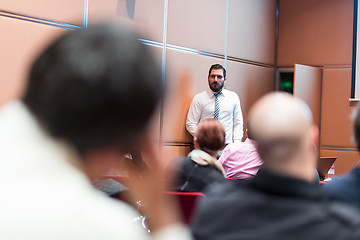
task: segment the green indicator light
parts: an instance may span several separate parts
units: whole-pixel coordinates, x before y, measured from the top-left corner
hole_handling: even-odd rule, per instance
[[[281,84],[283,88],[292,88],[292,83],[290,82],[282,82]]]

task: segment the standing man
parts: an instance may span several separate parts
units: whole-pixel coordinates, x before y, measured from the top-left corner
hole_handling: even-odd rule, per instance
[[[221,64],[215,64],[210,67],[208,77],[209,89],[198,94],[194,97],[188,112],[186,124],[186,128],[191,135],[195,135],[198,123],[203,120],[212,118],[217,119],[224,125],[226,135],[225,142],[227,144],[234,142],[241,142],[243,135],[243,119],[239,97],[235,92],[224,89],[226,79],[226,70]]]

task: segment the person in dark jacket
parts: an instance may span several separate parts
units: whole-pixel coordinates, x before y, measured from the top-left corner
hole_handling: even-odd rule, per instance
[[[335,199],[353,204],[360,208],[360,161],[353,168],[350,172],[344,175],[339,178],[336,178],[324,185],[325,189],[331,197]],[[354,123],[353,130],[357,146],[358,151],[360,151],[360,104],[354,112],[355,113],[354,118]]]
[[[206,186],[212,183],[226,181],[225,173],[221,165],[216,158],[218,151],[223,149],[225,145],[225,131],[223,125],[218,120],[212,119],[204,120],[199,123],[197,129],[194,139],[194,143],[195,149],[189,153],[187,157],[179,157],[174,159],[170,165],[168,174],[172,175],[175,174],[175,186],[173,186],[171,190],[188,192],[203,192]]]
[[[338,202],[330,202],[320,186],[316,182],[315,168],[318,154],[314,145],[318,140],[318,128],[314,125],[309,107],[301,100],[291,95],[283,93],[270,93],[259,100],[252,108],[249,115],[251,121],[254,139],[257,144],[257,149],[264,163],[262,167],[253,180],[214,185],[205,192],[206,196],[201,202],[195,213],[191,229],[196,240],[211,240],[272,239],[276,240],[333,239],[360,239],[360,212],[357,208]]]

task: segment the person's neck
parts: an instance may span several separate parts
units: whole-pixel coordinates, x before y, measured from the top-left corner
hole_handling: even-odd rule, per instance
[[[303,161],[292,161],[282,162],[278,164],[266,164],[266,161],[264,161],[264,168],[276,173],[280,175],[286,176],[299,179],[306,181],[310,183],[314,182],[316,176],[315,172],[316,166],[312,164],[309,164],[312,162],[304,162],[304,158]]]
[[[200,150],[210,155],[211,157],[216,158],[218,153],[217,151],[211,151],[213,152],[205,151],[206,150],[199,148],[201,147],[195,146],[195,150],[196,149]]]
[[[207,153],[211,156],[216,159],[216,158],[218,154],[216,150],[215,152],[209,153]]]

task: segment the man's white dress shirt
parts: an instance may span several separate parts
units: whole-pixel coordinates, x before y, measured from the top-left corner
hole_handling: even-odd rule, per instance
[[[0,186],[1,190],[0,205],[0,239],[13,240],[92,240],[147,239],[151,237],[146,234],[139,221],[133,221],[138,214],[128,205],[120,201],[113,200],[93,188],[88,179],[80,169],[81,164],[75,153],[66,145],[52,138],[45,132],[22,102],[11,102],[0,109]],[[188,230],[181,225],[173,225],[159,231],[152,239],[189,239]]]
[[[243,135],[243,119],[239,97],[235,92],[223,89],[220,94],[218,98],[219,104],[219,121],[224,125],[226,136],[225,143],[228,144],[234,142],[241,142]],[[206,119],[210,119],[214,118],[215,100],[214,91],[213,93],[210,89],[195,95],[188,112],[186,124],[186,129],[194,136],[197,128],[197,124],[201,121]]]

